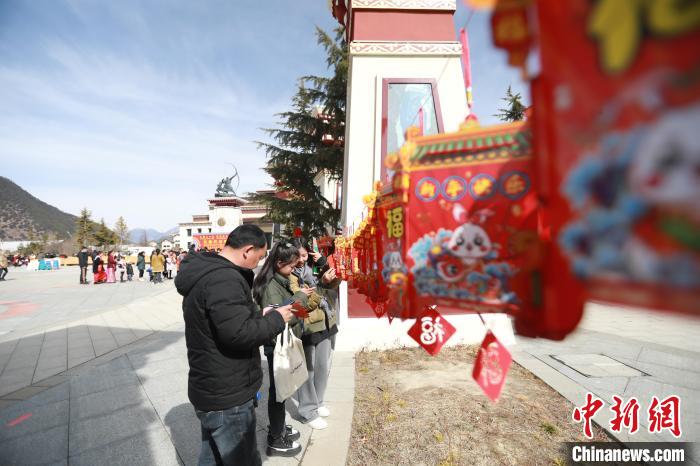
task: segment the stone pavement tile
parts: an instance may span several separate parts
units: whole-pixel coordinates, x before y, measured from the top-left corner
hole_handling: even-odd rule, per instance
[[[580,384],[587,389],[608,400],[612,400],[612,396],[624,393],[625,389],[633,378],[623,377],[592,377],[588,378],[582,378],[578,379]]]
[[[151,329],[155,330],[159,330],[165,328],[168,324],[151,313],[147,305],[141,303],[135,302],[137,303],[130,303],[126,306],[129,311],[138,315],[141,320],[148,325]]]
[[[96,357],[100,355],[105,354],[117,348],[118,344],[111,334],[109,336],[105,336],[96,338],[93,338],[93,345]]]
[[[189,412],[194,417],[194,409],[190,403],[187,392],[187,387],[183,387],[183,390],[166,393],[156,397],[149,396],[149,399],[152,405],[160,417],[164,419],[174,408],[181,406],[185,406],[184,410]]]
[[[354,396],[354,388],[346,387],[338,387],[334,386],[329,383],[325,396],[325,401],[330,404],[332,404],[335,402],[341,402],[351,400],[353,400]]]
[[[35,350],[29,351],[19,351],[19,348],[11,357],[5,367],[3,374],[8,371],[25,368],[34,368],[38,360],[40,353],[40,347],[37,346]]]
[[[78,421],[89,418],[101,416],[124,409],[139,407],[147,408],[149,404],[144,394],[134,386],[129,387],[119,386],[108,390],[92,393],[76,398],[71,398],[70,415],[71,422]]]
[[[15,339],[15,340],[6,341],[0,343],[0,372],[1,372],[5,364],[15,349],[19,340]]]
[[[182,370],[188,370],[188,365],[186,349],[183,340],[182,344],[178,343],[176,347],[170,346],[158,349],[151,347],[154,345],[150,345],[143,349],[129,352],[129,359],[135,367],[140,367],[160,362],[174,361],[177,360],[185,365],[179,369]]]
[[[665,351],[653,348],[648,348],[644,347],[636,359],[640,362],[645,363],[651,363],[694,372],[700,373],[700,354],[691,352],[679,352],[669,348]]]
[[[3,466],[22,466],[56,464],[65,464],[65,458],[67,457],[68,425],[60,425],[50,429],[32,433],[33,434],[6,440],[0,437],[0,453]]]
[[[70,429],[70,440],[69,453],[71,457],[92,449],[102,449],[113,443],[123,441],[133,436],[138,436],[150,429],[160,426],[160,422],[153,409],[143,406],[137,406],[118,410],[104,415],[76,421],[71,420]],[[137,389],[131,387],[132,397],[137,393]]]
[[[66,371],[67,367],[65,363],[60,366],[48,367],[42,368],[40,369],[38,368],[32,380],[33,385],[41,380],[57,375]]]
[[[69,340],[67,351],[69,355],[72,353],[89,353],[94,355],[94,351],[92,341],[88,334],[86,334],[85,338],[75,339],[77,340]]]
[[[52,345],[56,345],[65,344],[67,341],[67,328],[63,326],[63,327],[52,328],[45,330],[45,337],[43,342],[43,346]]]
[[[72,454],[69,458],[70,464],[76,466],[90,466],[99,465],[122,466],[170,466],[182,464],[165,429],[159,425],[124,438],[83,451],[77,454]]]
[[[147,378],[156,377],[181,372],[188,373],[188,365],[187,361],[180,357],[175,356],[171,354],[169,359],[160,359],[152,360],[147,358],[146,360],[140,359],[132,362],[140,378]]]
[[[95,393],[119,387],[124,389],[134,391],[140,386],[138,379],[135,374],[121,374],[107,375],[90,372],[80,376],[78,380],[71,381],[71,397],[80,397],[91,393]]]
[[[328,406],[332,416],[326,417],[329,427],[324,430],[313,431],[311,437],[309,445],[302,459],[303,466],[322,466],[345,465],[347,457],[347,453],[351,434],[352,423],[347,421],[352,419],[353,411],[353,402],[336,402]]]
[[[69,399],[69,384],[63,384],[46,389],[38,394],[26,400],[18,402],[14,402],[10,407],[0,411],[0,426],[23,414],[28,410],[35,409],[42,406],[55,404]]]
[[[187,371],[142,378],[141,383],[149,398],[161,398],[176,394],[177,393],[187,389],[188,376]]]
[[[72,368],[78,366],[95,358],[94,354],[90,355],[91,354],[85,354],[81,355],[78,355],[70,357],[69,357],[67,365],[68,368]]]
[[[68,422],[68,408],[69,404],[68,399],[51,404],[46,404],[39,406],[34,406],[29,402],[21,402],[9,409],[7,413],[2,412],[2,420],[4,421],[0,427],[0,441],[23,437],[32,436],[39,432],[49,430],[59,426],[67,426]]]
[[[119,347],[125,346],[138,340],[139,339],[131,330],[122,328],[113,328],[112,333]]]
[[[0,376],[0,396],[2,396],[27,386],[31,384],[33,373],[33,368],[26,368],[24,369],[17,369],[3,372],[3,376]]]
[[[652,363],[643,363],[638,361],[624,360],[622,361],[633,365],[655,379],[665,381],[674,381],[674,385],[694,390],[700,392],[700,373],[685,370]]]
[[[52,387],[68,381],[72,378],[72,376],[64,375],[57,375],[44,379],[38,381],[33,384],[35,386]]]
[[[46,390],[46,387],[40,386],[28,386],[21,389],[7,394],[3,396],[3,399],[10,400],[25,400],[33,396]]]
[[[37,362],[36,370],[37,372],[52,368],[58,367],[62,367],[62,370],[66,370],[67,353],[64,347],[63,351],[44,355],[43,354]]]
[[[1,411],[5,408],[15,404],[18,402],[15,400],[8,400],[0,399],[0,411]]]
[[[92,340],[88,328],[84,326],[84,330],[73,332],[69,329],[67,345],[69,350],[75,348],[88,347],[92,348]]]

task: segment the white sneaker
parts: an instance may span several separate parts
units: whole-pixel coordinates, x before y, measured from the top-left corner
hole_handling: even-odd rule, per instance
[[[330,416],[330,411],[324,406],[322,406],[317,409],[318,415],[322,417],[326,417]]]
[[[324,429],[328,427],[328,425],[326,421],[320,417],[317,418],[309,422],[308,424],[311,428],[316,430],[320,430]]]

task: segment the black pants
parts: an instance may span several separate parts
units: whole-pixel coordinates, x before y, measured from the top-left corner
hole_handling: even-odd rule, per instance
[[[268,407],[268,416],[270,424],[270,430],[268,435],[274,439],[281,437],[283,435],[285,428],[285,404],[283,399],[282,402],[278,402],[276,398],[276,391],[273,373],[273,355],[274,347],[268,346],[264,346],[264,352],[268,362],[269,374],[269,391],[267,407]]]
[[[87,266],[81,266],[80,269],[80,283],[83,284],[87,283],[86,277],[87,271]]]
[[[144,269],[139,269],[139,278],[143,278],[144,273]]]
[[[0,269],[0,279],[4,280],[8,272],[8,268],[7,267],[3,267],[1,268]]]

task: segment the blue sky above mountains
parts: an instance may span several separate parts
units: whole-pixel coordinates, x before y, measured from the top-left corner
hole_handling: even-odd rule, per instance
[[[270,179],[260,170],[266,158],[253,141],[266,138],[259,128],[275,126],[275,113],[288,109],[297,77],[307,74],[327,74],[324,52],[315,42],[314,25],[330,31],[335,25],[324,1],[202,1],[174,0],[151,1],[3,0],[0,6],[0,172],[39,198],[75,215],[84,205],[111,224],[121,214],[132,227],[149,227],[164,230],[192,214],[205,211],[205,199],[213,194],[217,182],[231,171],[229,163],[237,165],[241,178],[240,192],[265,188]],[[508,84],[522,91],[516,70],[506,67],[504,54],[491,46],[487,15],[476,13],[470,22],[476,112],[483,122],[490,123]],[[455,21],[458,27],[464,23],[468,14],[460,3]]]

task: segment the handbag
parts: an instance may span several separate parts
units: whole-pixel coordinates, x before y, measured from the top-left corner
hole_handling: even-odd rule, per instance
[[[276,398],[278,402],[282,402],[288,398],[293,394],[305,383],[308,378],[308,373],[302,341],[294,335],[290,329],[288,324],[285,324],[285,328],[281,334],[277,335],[276,340],[273,357],[273,374],[276,391]]]

